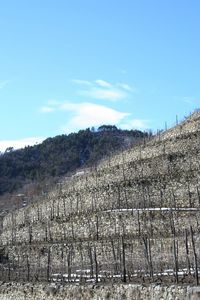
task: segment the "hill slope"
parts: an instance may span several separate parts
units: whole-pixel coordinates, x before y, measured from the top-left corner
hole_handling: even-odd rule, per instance
[[[41,201],[6,215],[3,220],[3,231],[0,237],[1,245],[1,256],[0,273],[5,280],[41,281],[46,280],[60,281],[73,283],[124,282],[136,282],[199,283],[200,259],[200,219],[200,112],[196,112],[184,122],[147,142],[121,152],[99,163],[95,168],[88,170],[80,176],[73,176],[66,179]]]
[[[74,133],[67,135],[62,135],[47,139],[41,144],[14,151],[11,149],[4,154],[0,156],[0,195],[1,195],[7,192],[12,192],[23,186],[25,184],[34,181],[41,181],[53,177],[59,177],[74,171],[78,168],[88,166],[98,162],[102,158],[112,153],[128,147],[147,135],[147,134],[137,130],[120,130],[115,126],[104,125],[104,126],[99,127],[98,131],[93,131],[89,129],[79,131],[78,133]]]

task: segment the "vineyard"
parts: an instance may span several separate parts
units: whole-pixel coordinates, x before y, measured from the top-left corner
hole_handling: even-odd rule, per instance
[[[2,222],[2,229],[0,241],[0,281],[22,281],[27,282],[44,281],[87,284],[92,283],[160,283],[199,284],[200,264],[200,111],[196,111],[191,116],[181,123],[170,129],[158,134],[152,138],[145,137],[141,143],[128,150],[122,152],[103,160],[95,167],[78,172],[74,176],[65,178],[49,193],[41,200],[19,210],[11,212],[5,216]]]

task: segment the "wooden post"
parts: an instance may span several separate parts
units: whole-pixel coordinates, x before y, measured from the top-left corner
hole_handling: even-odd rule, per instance
[[[71,246],[68,251],[69,251],[67,257],[68,272],[68,282],[72,281],[71,280]]]
[[[176,125],[178,125],[178,115],[176,115]]]
[[[93,278],[94,276],[94,275],[93,260],[91,247],[89,241],[88,244],[88,253],[90,261],[90,278]]]
[[[9,252],[8,255],[8,281],[12,280],[11,279],[11,272],[10,261]]]
[[[64,215],[66,219],[66,205],[64,195],[62,197],[63,203]]]
[[[26,262],[27,264],[27,280],[29,283],[30,279],[30,266],[28,254],[27,252]]]
[[[149,237],[148,242],[149,256],[149,266],[150,272],[150,276],[153,280],[153,265],[151,251],[151,241]]]
[[[190,271],[191,267],[190,262],[189,255],[188,240],[188,232],[186,228],[185,230],[185,245],[186,251],[187,263],[188,271],[189,275],[191,272]]]
[[[50,281],[50,271],[51,257],[51,251],[49,246],[48,250],[47,265],[47,281]]]
[[[175,278],[177,285],[178,283],[179,280],[178,279],[178,240],[176,244],[175,231],[175,230],[174,228],[173,243],[173,247],[174,257],[175,273]]]
[[[126,268],[125,253],[125,248],[124,237],[122,234],[122,257],[123,271],[123,281],[125,284],[127,280],[126,279]]]
[[[99,272],[98,268],[98,264],[96,250],[96,246],[94,246],[94,255],[95,269],[95,282],[97,285],[98,281],[98,272]]]
[[[97,213],[96,215],[96,238],[98,241],[99,237],[99,221]]]
[[[114,274],[117,274],[118,272],[118,268],[117,259],[115,251],[114,243],[112,239],[111,242],[112,250],[114,262]]]
[[[29,225],[29,244],[33,243],[32,242],[32,227],[33,226]]]
[[[196,284],[199,285],[198,269],[197,256],[195,243],[194,238],[194,232],[192,226],[190,226],[191,237],[193,250],[194,260],[195,268],[195,272]]]
[[[151,243],[149,238],[145,237],[141,238],[143,239],[144,247],[144,251],[148,266],[150,277],[153,278],[153,266],[152,262],[151,249]]]
[[[192,206],[192,196],[190,190],[189,180],[187,183],[188,191],[189,203],[190,209]]]
[[[141,235],[141,230],[140,217],[139,209],[138,208],[137,213],[138,227],[139,238]]]
[[[200,195],[199,191],[198,186],[196,186],[197,191],[197,195],[199,206],[200,204]]]

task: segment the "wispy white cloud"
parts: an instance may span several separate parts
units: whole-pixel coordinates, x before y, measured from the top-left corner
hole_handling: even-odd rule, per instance
[[[28,138],[16,140],[0,140],[0,150],[1,152],[5,152],[6,149],[10,147],[13,147],[15,149],[19,149],[29,145],[30,146],[34,145],[38,143],[40,143],[46,138],[40,137],[30,137]]]
[[[104,80],[99,79],[95,81],[97,85],[101,86],[102,87],[108,87],[106,88],[112,87],[112,84]]]
[[[88,97],[95,99],[106,100],[114,101],[122,99],[126,97],[127,96],[125,92],[119,89],[113,88],[109,89],[97,88],[91,88],[93,89],[82,91],[79,93],[81,94]]]
[[[134,92],[137,90],[136,89],[125,83],[114,83],[114,84],[102,79],[98,79],[94,81],[77,80],[73,80],[73,82],[77,84],[82,86],[82,88],[78,92],[79,95],[86,96],[93,99],[103,100],[116,101],[123,99],[129,96],[129,94]]]
[[[57,109],[63,104],[58,101],[53,99],[54,100],[49,100],[47,101],[47,105],[40,107],[39,110],[40,113],[51,113],[57,110]]]
[[[88,102],[84,102],[76,103],[69,101],[65,101],[67,102],[60,103],[54,106],[54,111],[63,111],[68,113],[68,120],[64,126],[61,126],[61,131],[67,133],[73,132],[78,130],[83,129],[90,127],[96,127],[100,126],[104,124],[116,125],[123,129],[139,129],[143,130],[149,128],[147,120],[133,118],[131,114],[127,112],[122,112],[107,106]],[[48,112],[47,106],[43,112]],[[53,107],[49,107],[50,109]]]
[[[81,85],[91,86],[92,84],[90,81],[78,79],[72,79],[72,82],[76,84]]]
[[[126,120],[120,124],[121,129],[134,129],[145,130],[149,128],[149,122],[148,120],[140,119],[130,119],[130,118]]]
[[[130,92],[136,92],[137,91],[136,88],[132,87],[129,85],[125,83],[119,83],[118,86],[123,89]]]
[[[68,133],[72,131],[76,131],[78,129],[83,129],[89,127],[96,126],[94,127],[99,126],[103,124],[116,124],[120,123],[123,119],[129,115],[129,113],[126,113],[118,111],[109,107],[92,103],[87,102],[81,103],[73,103],[67,102],[62,105],[62,109],[68,111],[72,112],[72,115],[68,122],[61,129]]]

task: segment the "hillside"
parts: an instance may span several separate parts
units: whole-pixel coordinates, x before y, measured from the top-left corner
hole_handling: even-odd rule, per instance
[[[147,134],[137,130],[121,130],[114,126],[106,125],[99,127],[97,131],[88,129],[67,135],[62,135],[47,139],[41,144],[14,151],[10,147],[5,153],[0,156],[0,195],[6,193],[15,191],[27,184],[33,182],[39,182],[53,178],[57,178],[61,176],[69,174],[78,168],[94,165],[96,163],[101,159],[115,152],[129,147],[143,138],[147,136]]]
[[[114,155],[107,159],[103,160],[93,168],[87,170],[79,176],[73,176],[66,178],[42,200],[5,216],[2,223],[1,246],[1,273],[4,280],[40,281],[87,284],[91,283],[99,284],[126,282],[134,283],[199,284],[200,260],[199,218],[200,208],[200,110],[177,126],[157,136],[150,140]]]

